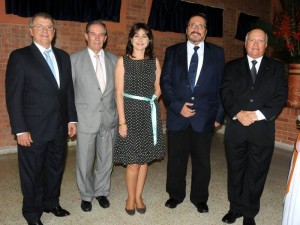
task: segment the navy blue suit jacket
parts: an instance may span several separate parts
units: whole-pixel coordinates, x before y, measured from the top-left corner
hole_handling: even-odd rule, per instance
[[[68,122],[77,122],[77,115],[74,100],[74,93],[72,79],[70,58],[68,54],[62,50],[53,47],[52,50],[55,55],[58,66],[60,79],[60,89],[45,59],[42,54],[33,42],[31,45],[11,52],[7,66],[6,77],[6,100],[12,131],[15,134],[27,131],[31,133],[33,140],[46,141],[53,140],[56,134],[58,127],[63,125],[64,135],[67,136],[67,126]]]
[[[222,123],[224,116],[224,114],[219,95],[219,87],[223,73],[224,61],[224,53],[223,49],[210,43],[205,42],[204,47],[204,54],[203,65],[200,74],[193,92],[192,92],[189,84],[188,75],[187,43],[186,42],[180,43],[167,48],[163,65],[161,79],[161,87],[163,95],[163,98],[167,108],[167,130],[177,131],[182,130],[191,125],[194,131],[203,133],[206,132],[212,132],[214,129],[214,122],[216,121]],[[186,102],[190,102],[194,104],[194,108],[196,112],[195,116],[188,118],[183,117],[180,112]]]

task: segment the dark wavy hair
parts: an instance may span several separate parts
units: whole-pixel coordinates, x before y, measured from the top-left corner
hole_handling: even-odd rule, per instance
[[[147,24],[143,23],[135,23],[131,28],[130,33],[129,31],[128,42],[126,48],[126,54],[132,57],[135,57],[131,54],[133,54],[133,46],[131,42],[132,39],[137,32],[138,30],[143,29],[149,39],[149,43],[145,50],[145,52],[144,57],[147,58],[153,59],[154,57],[153,49],[154,47],[154,43],[153,45],[154,38],[152,32],[150,28]]]
[[[187,27],[189,23],[191,19],[192,18],[198,16],[203,18],[205,21],[206,27],[207,25],[207,19],[206,14],[202,13],[194,13],[196,14],[192,14],[187,21],[186,23]]]

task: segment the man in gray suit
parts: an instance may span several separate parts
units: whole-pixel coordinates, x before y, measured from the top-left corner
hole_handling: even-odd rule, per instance
[[[89,22],[86,26],[85,36],[88,46],[87,48],[71,55],[72,71],[75,95],[75,101],[78,117],[77,150],[76,154],[77,162],[77,183],[81,198],[81,209],[86,212],[91,211],[93,198],[97,199],[101,207],[108,208],[110,204],[107,198],[110,190],[110,178],[113,165],[113,159],[112,157],[116,131],[117,119],[117,115],[115,103],[114,82],[114,69],[117,57],[113,54],[102,49],[107,39],[107,32],[106,25],[99,20]]]

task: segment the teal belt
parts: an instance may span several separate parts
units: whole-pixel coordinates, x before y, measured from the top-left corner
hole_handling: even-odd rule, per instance
[[[152,123],[153,137],[154,145],[158,144],[157,143],[157,124],[156,111],[156,107],[154,101],[157,97],[154,93],[151,99],[149,98],[133,95],[125,93],[124,92],[123,96],[129,98],[138,100],[147,101],[150,103],[151,109],[151,117]]]

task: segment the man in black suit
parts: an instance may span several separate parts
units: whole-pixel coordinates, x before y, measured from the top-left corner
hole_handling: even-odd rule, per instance
[[[43,211],[52,213],[56,216],[60,217],[69,215],[69,212],[60,207],[59,201],[60,191],[66,156],[66,151],[67,135],[73,137],[76,133],[76,126],[77,116],[74,101],[74,93],[71,72],[70,56],[64,51],[51,46],[52,40],[55,34],[55,30],[54,21],[51,16],[45,13],[38,13],[33,16],[30,21],[30,33],[33,39],[33,43],[29,46],[13,51],[10,56],[7,66],[6,79],[6,101],[13,135],[17,135],[19,168],[23,198],[23,215],[29,224],[36,225],[43,224],[40,220]]]
[[[262,29],[254,29],[249,32],[246,37],[245,46],[247,56],[228,62],[225,66],[225,70],[221,85],[220,92],[222,103],[228,116],[225,131],[225,149],[228,167],[228,196],[230,203],[230,207],[229,211],[221,220],[226,223],[234,223],[237,218],[243,216],[243,225],[255,225],[254,217],[259,213],[260,201],[273,153],[275,137],[275,120],[282,110],[285,105],[287,97],[287,84],[284,71],[284,65],[263,55],[267,46],[267,35]]]
[[[186,175],[189,156],[191,156],[192,162],[192,177],[190,199],[200,213],[204,213],[208,212],[207,200],[209,195],[208,188],[210,180],[211,169],[210,164],[210,150],[214,128],[219,126],[223,119],[223,111],[219,96],[219,85],[223,74],[224,58],[224,52],[222,48],[205,41],[207,30],[207,23],[206,16],[201,13],[192,16],[187,23],[186,33],[188,41],[167,48],[162,71],[161,82],[161,87],[164,101],[167,108],[168,152],[167,181],[166,189],[170,197],[165,204],[165,207],[174,208],[183,201],[186,195]]]

